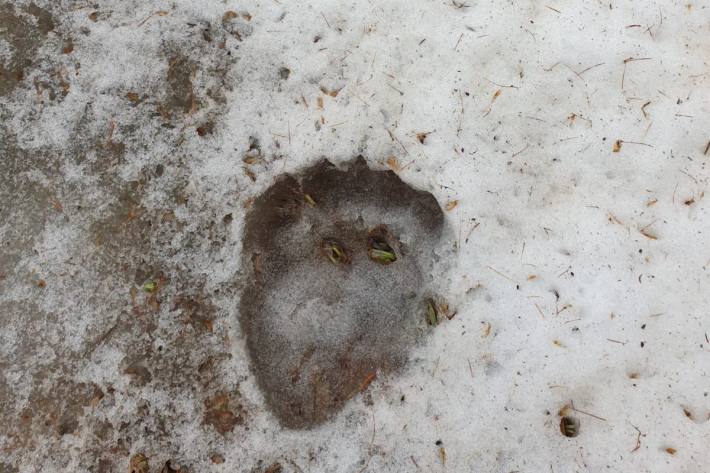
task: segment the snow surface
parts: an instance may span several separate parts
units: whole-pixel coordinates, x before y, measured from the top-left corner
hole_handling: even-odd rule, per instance
[[[474,471],[479,472],[704,472],[710,470],[710,214],[705,193],[710,175],[710,5],[702,1],[365,1],[98,1],[93,6],[68,2],[37,2],[53,12],[56,27],[39,46],[37,68],[26,72],[25,84],[0,97],[4,139],[22,153],[42,158],[1,184],[6,207],[19,209],[0,229],[4,248],[15,230],[37,232],[30,245],[4,267],[5,280],[0,282],[0,360],[4,411],[14,416],[33,404],[32,390],[68,380],[113,387],[112,402],[85,408],[75,435],[53,435],[33,426],[31,443],[17,448],[13,426],[0,428],[0,465],[11,471],[96,471],[100,459],[108,458],[114,471],[125,471],[130,454],[144,451],[156,471],[168,459],[193,471],[262,471],[277,461],[285,471],[326,472]],[[244,207],[281,173],[301,170],[324,157],[342,164],[361,154],[375,169],[395,168],[404,182],[432,193],[443,206],[458,201],[445,215],[454,232],[452,268],[431,276],[449,290],[443,296],[457,315],[438,326],[413,352],[403,374],[379,378],[329,422],[308,431],[283,429],[268,411],[252,375],[237,318],[240,257]],[[185,358],[222,347],[227,353],[214,382],[239,391],[247,420],[223,436],[204,424],[201,388],[165,387],[156,367],[153,381],[136,388],[123,372],[124,359],[139,342],[156,351],[183,331],[171,303],[156,311],[154,336],[137,329],[84,351],[130,303],[129,285],[104,266],[85,263],[95,239],[91,227],[121,201],[102,176],[123,182],[134,181],[163,162],[167,176],[147,187],[139,202],[146,211],[171,207],[182,229],[151,249],[161,263],[196,277],[218,314],[209,343],[189,345]],[[175,116],[172,127],[161,127],[148,102],[163,100],[171,57],[179,54],[189,59],[199,107]],[[20,178],[51,191],[56,185],[65,212],[36,226],[16,223],[34,217],[32,205],[11,200]],[[129,435],[110,434],[101,453],[86,429],[92,418],[139,426]],[[127,146],[123,158],[113,162],[77,138],[77,130]],[[54,69],[71,85],[62,101],[49,102],[32,83],[33,79],[59,82]],[[572,402],[582,428],[575,439],[561,436],[559,413]],[[226,44],[203,46],[192,24],[222,26]],[[206,222],[232,214],[220,248],[211,247]],[[150,413],[175,412],[162,428],[135,418],[146,401]],[[74,363],[33,382],[28,374],[71,354]],[[242,164],[252,136],[259,140],[261,162],[249,167]],[[46,326],[44,342],[30,350],[21,332]],[[4,150],[3,171],[25,159]],[[124,98],[129,90],[147,98],[134,108]],[[60,42],[72,35],[74,52],[60,55]],[[54,315],[26,322],[28,300],[36,313]],[[201,137],[194,128],[213,121],[214,132]],[[189,201],[174,205],[176,182]],[[7,41],[0,41],[0,61],[9,57]],[[83,217],[71,202],[90,210]],[[37,277],[48,280],[39,294]],[[240,16],[223,22],[227,10]],[[29,3],[13,1],[18,12]]]

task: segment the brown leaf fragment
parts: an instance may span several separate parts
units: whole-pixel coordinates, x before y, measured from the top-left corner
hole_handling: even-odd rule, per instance
[[[224,13],[222,18],[222,22],[224,23],[238,17],[238,16],[237,12],[229,10]]]
[[[331,97],[336,98],[339,93],[342,89],[342,87],[337,89],[329,89],[324,86],[321,86],[320,89],[322,93]]]
[[[442,463],[444,466],[446,463],[446,461],[447,457],[445,448],[442,445],[439,449],[439,456]]]
[[[204,416],[203,422],[208,425],[212,425],[220,434],[224,435],[229,432],[232,432],[235,426],[244,422],[241,410],[241,406],[236,406],[238,412],[237,416],[233,411],[234,410],[230,405],[230,398],[226,393],[220,392],[213,397],[204,401],[206,410]]]
[[[209,134],[212,134],[214,130],[214,123],[212,122],[206,122],[196,128],[196,131],[199,136],[203,137]]]
[[[129,463],[128,473],[149,473],[149,463],[147,458],[144,454],[140,453],[135,453],[131,458]]]
[[[431,132],[418,132],[420,133],[416,133],[416,139],[422,144],[424,144],[426,139]]]
[[[359,389],[360,393],[363,393],[377,377],[376,372],[371,372],[373,373],[368,374],[361,384],[360,385]]]
[[[257,253],[256,253],[252,255],[252,260],[254,272],[258,274],[262,272],[263,271],[262,262],[262,258],[261,254]]]
[[[644,228],[639,231],[642,235],[649,239],[653,240],[657,240],[659,238],[658,237],[646,229]]]
[[[62,212],[63,212],[63,207],[60,201],[55,198],[51,198],[51,203],[52,205],[57,211]]]
[[[458,200],[451,200],[450,202],[449,200],[445,206],[445,210],[447,211],[450,211],[457,207],[458,203]]]
[[[250,165],[256,164],[257,163],[261,160],[259,156],[251,154],[247,154],[242,160],[245,164]]]
[[[612,152],[616,153],[620,152],[623,142],[622,140],[617,140],[613,143]]]
[[[691,420],[694,420],[693,414],[685,407],[683,407],[683,412],[686,417]]]
[[[74,46],[73,42],[71,38],[67,38],[64,42],[63,44],[62,51],[63,54],[69,54],[74,50]]]
[[[282,463],[276,462],[267,467],[264,471],[264,473],[282,473],[283,469],[283,468],[281,464]]]
[[[250,178],[252,182],[254,182],[256,181],[256,177],[255,173],[250,170],[246,168],[243,168],[243,171],[246,176]]]

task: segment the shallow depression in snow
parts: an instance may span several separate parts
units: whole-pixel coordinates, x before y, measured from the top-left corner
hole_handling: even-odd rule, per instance
[[[415,342],[427,328],[426,311],[431,289],[428,274],[437,259],[444,251],[441,240],[445,225],[442,210],[431,194],[415,190],[403,182],[391,171],[371,171],[364,159],[360,158],[340,169],[325,160],[295,176],[282,176],[257,199],[246,218],[243,261],[252,261],[250,281],[241,299],[241,319],[256,377],[271,408],[283,424],[290,427],[307,427],[323,422],[378,374],[394,372],[404,365]]]

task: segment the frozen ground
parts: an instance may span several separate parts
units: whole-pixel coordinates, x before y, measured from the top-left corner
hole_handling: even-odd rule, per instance
[[[710,216],[706,197],[710,157],[710,6],[704,1],[349,1],[39,1],[0,2],[0,472],[78,471],[124,472],[137,452],[146,455],[152,471],[417,472],[707,472],[710,468]],[[257,384],[239,322],[240,296],[251,261],[241,258],[245,214],[256,198],[283,172],[298,172],[324,158],[344,164],[361,154],[374,169],[393,168],[405,183],[432,193],[444,211],[452,236],[443,244],[446,263],[430,274],[451,314],[407,349],[404,369],[363,380],[362,389],[332,418],[306,431],[282,428]],[[580,420],[579,436],[568,438],[560,432],[561,414]]]

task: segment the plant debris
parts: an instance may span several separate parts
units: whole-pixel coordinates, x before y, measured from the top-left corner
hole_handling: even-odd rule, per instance
[[[376,371],[371,373],[367,375],[367,376],[361,384],[359,388],[360,393],[363,393],[377,377]]]
[[[579,435],[580,427],[580,421],[576,417],[570,416],[562,416],[560,423],[560,429],[562,434],[567,437],[576,437]]]
[[[347,251],[341,243],[335,239],[331,238],[323,240],[321,247],[323,254],[335,265],[342,264],[342,265],[350,263],[351,259]]]
[[[164,464],[160,472],[161,473],[179,473],[181,472],[180,468],[176,469],[171,466],[171,461],[167,460]]]
[[[149,293],[154,293],[158,288],[158,283],[155,281],[149,281],[144,284],[143,287],[144,292]]]
[[[264,473],[280,473],[284,470],[281,464],[282,463],[276,462],[268,466],[264,471]]]
[[[231,407],[230,397],[226,393],[220,392],[213,397],[204,401],[206,409],[204,416],[204,423],[212,426],[222,435],[232,432],[235,426],[244,422],[242,415],[241,406],[236,406],[237,414]]]
[[[315,201],[309,194],[305,193],[304,196],[304,200],[309,207],[314,208],[316,207],[316,203]]]
[[[385,225],[379,225],[370,231],[368,237],[368,255],[371,260],[381,264],[387,265],[397,261],[397,256],[394,250],[387,241],[387,238],[389,234]]]
[[[433,299],[429,298],[426,302],[426,321],[428,325],[432,326],[436,326],[439,322],[439,316],[437,308],[435,303]]]
[[[130,458],[128,473],[149,473],[149,463],[148,459],[144,454],[140,453],[136,453]]]
[[[416,138],[420,143],[421,144],[425,144],[425,142],[428,136],[431,132],[419,132],[417,133],[416,134]]]

